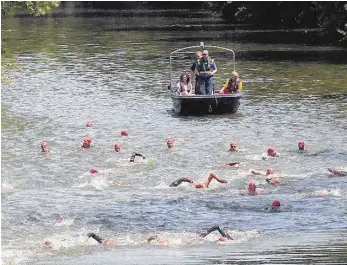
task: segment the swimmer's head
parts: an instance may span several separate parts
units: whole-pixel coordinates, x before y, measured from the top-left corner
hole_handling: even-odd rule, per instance
[[[236,150],[237,145],[235,141],[232,141],[230,144],[230,149],[231,151]]]
[[[304,141],[300,140],[298,143],[298,149],[301,150],[305,150],[305,145]]]
[[[256,190],[256,185],[253,181],[249,183],[248,186],[248,190],[250,193],[254,193]]]
[[[122,130],[121,132],[121,136],[128,136],[128,131],[126,130]]]
[[[87,137],[85,138],[84,138],[83,142],[82,147],[87,148],[89,148],[91,146],[91,142],[92,142],[91,138]]]
[[[90,168],[90,173],[93,174],[98,173],[98,170],[96,168],[92,168],[91,170]]]
[[[156,235],[154,236],[152,236],[147,239],[147,242],[150,243],[152,241],[158,241],[159,237]]]
[[[40,144],[42,152],[48,152],[49,151],[49,147],[47,142],[41,142]]]
[[[89,121],[86,123],[86,127],[92,127],[92,123],[93,122]]]
[[[201,184],[197,184],[196,183],[195,188],[200,189],[204,188],[206,186],[204,184],[200,183]]]
[[[277,152],[275,148],[271,147],[270,146],[267,150],[268,157],[269,156],[275,157],[277,154]]]
[[[121,151],[121,147],[120,144],[116,143],[114,146],[114,148],[116,152],[120,152]]]
[[[280,201],[276,200],[274,202],[273,200],[272,207],[280,207]]]
[[[274,169],[272,168],[267,168],[266,171],[266,175],[274,174]]]
[[[168,148],[172,148],[175,141],[174,138],[170,138],[172,137],[168,138],[166,142],[168,147]]]

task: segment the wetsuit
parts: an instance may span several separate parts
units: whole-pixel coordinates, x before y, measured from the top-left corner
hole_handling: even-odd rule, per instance
[[[100,244],[102,244],[104,240],[104,239],[94,233],[88,233],[87,235],[88,237],[92,237],[94,239]]]
[[[233,240],[229,234],[218,226],[219,225],[216,225],[207,230],[207,232],[202,234],[202,237],[204,237],[211,233],[212,232],[218,230],[219,232],[222,236],[227,238]]]
[[[335,175],[342,176],[347,176],[347,171],[342,171],[329,168],[328,169],[329,171]]]
[[[141,156],[144,160],[145,158],[142,154],[136,153],[134,153],[131,155],[130,162],[134,162],[136,156]]]
[[[179,186],[182,182],[186,182],[193,183],[193,181],[187,178],[181,178],[177,180],[170,184],[170,187],[175,187]]]

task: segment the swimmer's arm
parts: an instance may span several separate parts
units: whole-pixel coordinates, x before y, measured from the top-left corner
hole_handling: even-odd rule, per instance
[[[233,240],[229,234],[218,226],[217,224],[216,226],[214,226],[209,229],[205,232],[200,234],[200,236],[205,237],[212,232],[218,230],[218,231],[222,236],[227,238],[231,240]]]
[[[170,184],[170,187],[175,187],[179,186],[182,182],[187,182],[192,183],[194,182],[190,179],[186,178],[181,178],[177,180]]]
[[[94,239],[100,244],[102,244],[105,239],[102,238],[94,233],[88,233],[87,235],[88,237],[92,237]]]

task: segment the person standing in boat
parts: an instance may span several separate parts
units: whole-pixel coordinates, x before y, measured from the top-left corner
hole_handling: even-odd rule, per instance
[[[214,60],[209,56],[209,52],[205,49],[202,53],[202,58],[197,60],[196,62],[196,66],[195,73],[196,74],[198,78],[198,86],[199,94],[204,95],[212,95],[214,87],[214,80],[213,76],[217,71],[217,67]]]
[[[202,58],[202,53],[201,51],[197,51],[195,54],[195,57],[196,59],[192,65],[192,67],[190,67],[191,73],[190,72],[191,80],[192,82],[196,82],[192,85],[194,85],[195,94],[198,95],[199,95],[198,78],[198,77],[195,73],[196,68],[197,70],[197,61]]]
[[[191,95],[192,91],[192,84],[190,82],[190,78],[188,74],[182,74],[180,78],[180,82],[177,85],[177,90],[179,94],[179,95],[184,96]]]
[[[239,74],[235,71],[233,71],[232,74],[231,78],[228,80],[226,82],[224,86],[219,92],[219,94],[226,94],[239,93],[242,89],[242,81],[239,77]]]

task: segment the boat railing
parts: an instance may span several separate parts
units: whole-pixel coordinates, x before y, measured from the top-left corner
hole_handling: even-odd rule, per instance
[[[170,64],[169,68],[170,74],[170,84],[168,88],[168,89],[172,91],[173,86],[172,83],[173,76],[172,71],[172,63],[173,55],[176,54],[180,53],[182,51],[188,50],[194,48],[199,48],[203,50],[206,48],[214,48],[219,49],[226,50],[232,53],[233,55],[233,65],[234,71],[236,70],[235,59],[235,52],[231,49],[223,47],[210,45],[204,45],[204,42],[200,42],[200,46],[190,46],[182,48],[175,50],[170,53]]]

